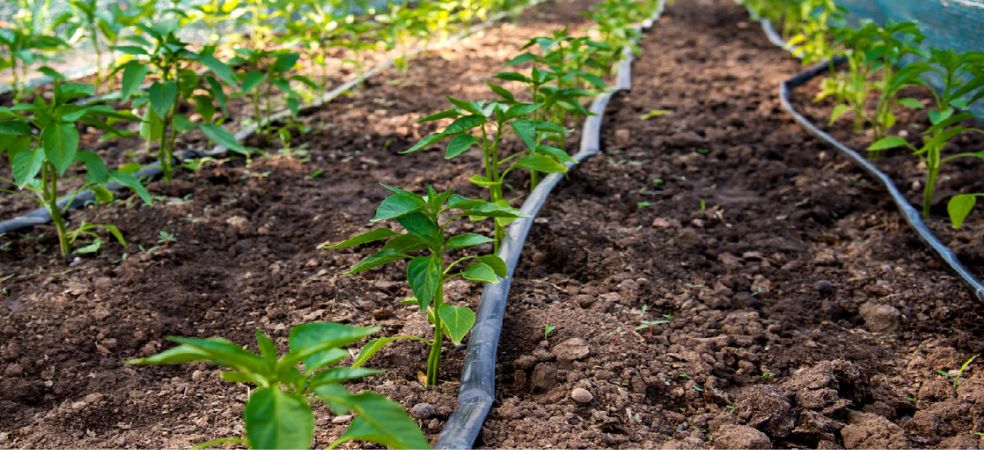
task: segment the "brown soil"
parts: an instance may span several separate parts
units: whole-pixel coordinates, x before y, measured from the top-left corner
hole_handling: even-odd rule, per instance
[[[913,235],[877,187],[793,123],[779,107],[775,86],[801,68],[780,50],[772,47],[738,7],[725,0],[698,0],[674,4],[643,42],[643,57],[635,64],[633,93],[614,99],[605,122],[605,154],[578,167],[555,193],[532,232],[514,282],[500,349],[496,404],[477,444],[489,447],[826,447],[979,446],[984,424],[984,372],[975,361],[954,387],[936,371],[953,369],[984,348],[980,305]],[[124,204],[84,211],[76,218],[120,223],[132,243],[126,259],[118,248],[64,265],[52,253],[54,241],[48,228],[17,237],[2,254],[0,445],[7,447],[72,446],[182,446],[205,439],[241,433],[240,413],[247,389],[219,382],[212,366],[137,368],[121,366],[120,360],[166,349],[165,335],[224,336],[246,344],[257,326],[283,339],[289,326],[316,319],[380,325],[384,334],[427,332],[420,314],[395,303],[406,291],[400,271],[345,278],[339,273],[359,258],[359,252],[329,253],[316,250],[317,244],[361,230],[383,193],[376,181],[420,188],[427,183],[463,187],[476,162],[447,163],[436,151],[405,158],[393,154],[431,130],[412,121],[443,106],[444,93],[466,98],[488,95],[483,82],[530,36],[576,19],[588,0],[567,7],[544,6],[517,25],[502,25],[455,48],[418,59],[406,74],[390,73],[304,120],[315,129],[303,139],[313,158],[309,165],[274,157],[246,167],[233,161],[152,188],[169,200],[138,209]],[[409,406],[430,402],[437,414],[420,422],[433,439],[454,406],[462,351],[446,347],[442,386],[426,390],[416,381],[426,349],[401,343],[370,363],[388,371],[365,384]],[[479,288],[462,284],[449,287],[448,297],[475,304]],[[326,414],[319,422],[319,445],[341,430]],[[179,239],[151,251],[161,229]],[[981,252],[980,236],[967,238],[964,253]],[[653,108],[671,112],[645,121],[639,117]],[[979,274],[982,261],[964,259]],[[544,340],[546,323],[557,330]],[[319,167],[324,175],[306,179]]]

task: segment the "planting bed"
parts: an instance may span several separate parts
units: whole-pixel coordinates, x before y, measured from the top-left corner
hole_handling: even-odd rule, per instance
[[[977,361],[965,372],[956,390],[938,370],[952,370],[984,348],[984,323],[978,302],[920,243],[874,184],[803,131],[779,107],[775,87],[801,67],[769,42],[741,8],[726,0],[677,1],[643,41],[631,92],[612,100],[604,130],[605,153],[576,168],[551,197],[532,231],[515,277],[500,346],[496,404],[476,445],[491,447],[665,447],[820,446],[876,447],[984,445],[984,372]],[[167,368],[125,367],[122,359],[149,355],[168,347],[165,335],[224,336],[243,344],[258,327],[283,341],[290,326],[316,320],[379,324],[385,334],[425,334],[426,320],[396,302],[407,294],[402,275],[376,271],[353,277],[341,275],[361,254],[318,251],[316,245],[364,230],[370,210],[385,194],[376,182],[420,188],[429,183],[465,189],[480,161],[471,157],[446,163],[438,152],[396,155],[432,129],[413,121],[444,106],[444,94],[473,99],[489,95],[484,83],[530,37],[579,21],[590,0],[547,4],[527,12],[519,23],[499,25],[454,47],[415,60],[406,73],[387,71],[361,90],[303,118],[314,130],[298,141],[313,157],[308,164],[282,158],[258,159],[248,168],[236,159],[150,187],[165,198],[150,209],[123,204],[75,213],[77,219],[117,222],[132,243],[125,261],[119,248],[66,264],[54,255],[52,230],[41,227],[0,253],[0,447],[185,446],[211,438],[240,434],[245,388],[219,382],[216,368],[202,364]],[[432,441],[454,407],[463,352],[447,346],[442,385],[426,390],[418,380],[426,350],[422,344],[400,342],[367,364],[388,371],[364,384],[412,409]],[[934,227],[974,272],[984,272],[979,218],[956,234],[934,219]],[[479,286],[452,283],[445,294],[452,303],[477,302]],[[319,422],[316,445],[325,445],[343,429],[344,419]],[[882,161],[903,185],[918,176],[890,158]],[[174,234],[176,242],[157,243],[160,230]],[[824,104],[807,109],[822,123]],[[640,117],[657,108],[669,112],[646,120]],[[544,340],[547,323],[557,330]]]

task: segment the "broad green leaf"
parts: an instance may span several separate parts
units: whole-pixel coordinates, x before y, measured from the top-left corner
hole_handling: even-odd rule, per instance
[[[536,148],[536,127],[533,121],[527,120],[516,120],[510,124],[510,125],[516,134],[521,139],[528,149],[532,149]]]
[[[223,338],[205,338],[169,337],[168,339],[179,344],[189,345],[207,353],[210,361],[218,365],[248,372],[259,373],[267,373],[267,367],[259,356]]]
[[[331,350],[336,350],[362,339],[376,332],[378,328],[354,326],[328,322],[315,322],[296,326],[291,329],[289,339],[289,345],[290,351],[287,360],[295,360],[299,358],[304,362],[306,370],[310,372],[338,360],[326,361],[325,354]]]
[[[421,310],[426,310],[435,296],[440,286],[442,275],[442,267],[439,257],[432,255],[413,258],[407,265],[407,280],[414,294],[418,300]]]
[[[942,110],[930,110],[928,115],[932,124],[936,125],[952,116],[955,111],[953,108],[946,108]]]
[[[475,115],[479,116],[483,116],[484,114],[479,104],[474,101],[466,101],[462,100],[449,96],[446,98],[455,106],[460,109],[468,112]]]
[[[273,68],[278,71],[283,73],[288,71],[294,67],[300,56],[300,53],[285,53],[278,56],[273,64]]]
[[[460,114],[457,109],[449,109],[433,114],[429,115],[416,121],[419,123],[422,123],[434,121],[446,118],[458,117]]]
[[[76,159],[80,161],[85,165],[87,170],[86,177],[86,181],[93,183],[104,184],[108,182],[110,173],[109,170],[99,155],[90,151],[82,151],[77,153]]]
[[[379,228],[352,237],[336,244],[330,245],[324,245],[319,248],[326,249],[339,250],[353,247],[376,241],[388,239],[396,236],[400,236],[401,234],[386,228]]]
[[[402,252],[385,248],[365,258],[349,269],[348,274],[355,274],[399,260],[410,258],[410,256]]]
[[[314,425],[314,417],[309,405],[302,397],[285,393],[277,387],[256,389],[250,396],[245,409],[244,416],[247,439],[252,449],[308,449],[313,441]]]
[[[43,151],[39,149],[37,150],[20,150],[12,152],[9,156],[11,161],[12,169],[14,180],[18,188],[22,189],[33,181],[37,176],[43,165],[45,156]]]
[[[314,389],[314,393],[317,398],[327,404],[335,415],[343,415],[347,414],[351,411],[346,401],[352,396],[350,391],[341,384],[324,384]]]
[[[354,359],[351,365],[352,368],[358,368],[365,364],[376,353],[390,343],[403,338],[400,336],[394,336],[392,337],[387,337],[374,339],[367,342],[361,349],[358,355]]]
[[[472,310],[466,307],[459,307],[445,304],[441,306],[438,312],[445,332],[455,345],[460,345],[463,339],[475,324],[476,316]]]
[[[499,256],[490,254],[478,256],[478,259],[487,265],[492,268],[495,274],[500,277],[507,277],[507,265]]]
[[[567,167],[559,162],[551,156],[543,154],[532,154],[522,158],[514,164],[516,165],[514,166],[546,173],[563,173],[567,172]]]
[[[500,72],[495,74],[495,78],[507,81],[516,81],[525,83],[531,81],[528,77],[516,72]]]
[[[470,216],[477,217],[515,218],[522,217],[526,217],[522,212],[509,206],[495,203],[483,202],[469,208],[464,212]]]
[[[408,149],[400,152],[400,154],[407,154],[417,152],[438,142],[446,137],[446,135],[439,133],[431,133],[419,141]]]
[[[153,200],[149,193],[137,177],[132,174],[118,170],[110,174],[109,179],[111,181],[119,184],[128,188],[137,194],[145,204],[152,204]]]
[[[29,136],[31,133],[31,127],[25,122],[17,120],[6,120],[4,121],[0,121],[0,134],[7,135]]]
[[[542,145],[535,150],[539,153],[543,153],[551,156],[558,161],[564,164],[576,164],[576,160],[573,159],[567,152],[562,149],[555,147],[544,145]]]
[[[215,57],[209,54],[201,55],[197,60],[210,69],[212,73],[226,83],[232,86],[236,85],[236,76],[234,71],[229,66],[215,58]]]
[[[908,142],[903,138],[899,136],[887,136],[876,141],[868,147],[868,151],[877,151],[908,146]]]
[[[122,76],[121,91],[121,99],[126,100],[139,89],[145,78],[147,73],[147,67],[139,62],[135,61],[131,61],[125,65]]]
[[[479,115],[469,115],[457,119],[448,126],[442,133],[445,135],[452,135],[464,132],[477,127],[485,123],[487,118]]]
[[[460,235],[454,236],[447,240],[446,245],[446,249],[456,249],[469,247],[483,244],[493,242],[493,239],[487,237],[479,234],[471,233],[466,233]]]
[[[975,205],[977,195],[973,194],[959,194],[954,196],[948,201],[947,210],[954,228],[959,229],[963,224],[965,220]]]
[[[846,114],[851,112],[852,110],[851,106],[847,104],[837,104],[833,109],[829,120],[829,124],[833,124]]]
[[[439,249],[444,239],[443,233],[439,227],[426,215],[420,212],[415,212],[398,217],[397,220],[407,231],[419,237],[431,248],[435,250]]]
[[[212,124],[201,124],[200,128],[205,135],[213,142],[241,155],[249,155],[250,151],[238,141],[233,134],[218,125]]]
[[[56,123],[45,127],[41,135],[46,159],[53,164],[58,174],[63,175],[74,159],[78,149],[79,137],[77,130],[74,123]]]
[[[337,367],[318,373],[312,378],[310,382],[311,387],[315,387],[326,384],[338,383],[342,383],[366,377],[383,373],[385,371],[374,369],[370,369],[355,367]]]
[[[266,363],[271,367],[275,366],[278,354],[276,346],[272,339],[260,330],[258,328],[255,332],[255,337],[257,342],[257,346],[261,356]]]
[[[498,283],[498,279],[493,268],[482,262],[476,262],[469,265],[465,270],[461,271],[461,275],[465,279],[472,281],[492,283]]]
[[[112,49],[121,53],[132,55],[141,56],[145,56],[150,54],[147,51],[140,47],[134,46],[113,46]]]
[[[450,141],[448,145],[445,157],[447,159],[452,159],[469,150],[472,146],[480,141],[479,138],[466,134],[460,134]]]
[[[528,103],[519,103],[509,107],[504,114],[503,118],[499,120],[507,120],[515,118],[528,116],[541,107],[542,105],[538,103],[526,104]]]
[[[427,247],[427,244],[420,237],[407,233],[395,237],[387,241],[383,248],[395,250],[402,253],[410,253]]]
[[[173,81],[160,81],[152,84],[148,91],[150,106],[153,111],[157,116],[162,118],[166,117],[171,109],[174,105],[177,98],[178,88],[177,84]]]
[[[264,72],[256,71],[252,71],[245,74],[242,78],[242,85],[241,89],[243,93],[248,93],[259,85],[265,79],[266,75]]]
[[[377,208],[375,215],[370,221],[374,222],[393,219],[417,211],[426,205],[421,197],[414,194],[402,193],[387,196]]]
[[[501,97],[507,102],[516,102],[516,98],[511,92],[500,85],[493,83],[488,83],[488,85],[492,91]]]
[[[415,422],[399,404],[379,394],[372,392],[362,392],[346,399],[346,404],[357,414],[349,427],[337,441],[333,442],[329,448],[351,441],[365,441],[374,443],[394,449],[430,449],[429,443]]]
[[[905,97],[907,98],[902,98],[898,100],[898,104],[906,107],[912,109],[923,109],[924,105],[918,100],[910,97]]]

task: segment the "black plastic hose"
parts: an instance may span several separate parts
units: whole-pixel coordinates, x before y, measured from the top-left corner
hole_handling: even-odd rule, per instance
[[[514,270],[518,262],[527,236],[537,214],[545,203],[550,193],[561,180],[564,174],[554,173],[544,178],[530,194],[521,207],[521,211],[527,216],[512,222],[497,254],[507,263],[507,276],[497,284],[485,284],[477,313],[477,318],[469,339],[462,373],[457,408],[448,419],[437,441],[436,449],[463,449],[472,447],[495,400],[495,375],[497,350]],[[631,89],[631,71],[633,56],[631,50],[627,48],[618,64],[615,84],[609,91],[597,96],[590,107],[592,114],[584,121],[579,151],[572,158],[577,162],[568,164],[568,169],[600,152],[600,132],[606,106],[614,93]],[[651,27],[653,22],[658,19],[664,9],[664,1],[661,0],[653,17],[634,28],[642,30]]]
[[[797,122],[809,132],[832,146],[835,150],[880,182],[887,191],[909,225],[919,236],[971,289],[979,300],[984,302],[984,284],[960,262],[952,250],[941,242],[927,226],[917,211],[889,177],[858,152],[848,147],[819,128],[795,109],[789,99],[789,93],[794,89],[806,83],[813,78],[829,71],[830,63],[824,62],[813,67],[780,84],[779,93],[782,106]]]

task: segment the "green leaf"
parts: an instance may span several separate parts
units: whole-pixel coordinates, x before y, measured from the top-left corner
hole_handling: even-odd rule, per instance
[[[364,441],[371,442],[395,449],[427,449],[431,447],[415,422],[399,404],[379,394],[372,392],[363,392],[345,399],[346,403],[357,415],[349,427],[337,441],[333,442],[330,446],[336,446],[348,441]]]
[[[246,433],[250,448],[263,449],[308,449],[313,441],[314,425],[314,418],[311,408],[302,397],[285,393],[276,387],[270,388],[257,388],[249,397],[244,414]]]
[[[266,75],[264,72],[256,71],[251,71],[244,75],[242,79],[242,83],[241,92],[248,93],[255,88],[265,79]]]
[[[475,144],[481,140],[479,138],[466,134],[461,134],[452,139],[448,145],[445,157],[447,159],[452,159],[467,151]]]
[[[959,194],[954,196],[948,201],[947,210],[954,228],[959,229],[963,224],[965,220],[975,205],[977,195],[973,194]]]
[[[46,159],[53,164],[58,174],[63,175],[74,159],[78,149],[79,137],[77,130],[73,123],[55,123],[44,128],[41,135]]]
[[[495,203],[486,202],[482,202],[468,208],[465,212],[468,216],[479,217],[514,218],[526,217],[522,212],[509,206]]]
[[[418,120],[417,123],[424,123],[438,120],[446,118],[458,117],[460,114],[457,109],[449,109],[433,114],[432,114]]]
[[[427,244],[419,237],[415,235],[407,233],[395,237],[386,242],[383,248],[386,249],[391,249],[399,252],[408,254],[427,247]]]
[[[180,364],[189,362],[209,360],[210,356],[207,352],[189,345],[179,345],[179,346],[169,349],[149,357],[129,360],[125,363],[132,365],[165,365]]]
[[[99,155],[90,151],[82,151],[77,153],[76,159],[80,161],[85,165],[87,170],[86,179],[89,182],[93,183],[104,184],[108,181],[110,173],[107,167]]]
[[[425,206],[425,202],[421,197],[411,193],[398,193],[387,197],[379,205],[374,216],[370,221],[375,222],[393,219],[416,211]]]
[[[236,85],[236,76],[234,71],[226,64],[220,61],[210,54],[200,55],[198,59],[201,63],[210,69],[213,74],[229,85],[233,86]]]
[[[442,275],[442,269],[439,257],[432,255],[413,258],[407,265],[407,279],[413,292],[417,299],[420,306],[421,310],[425,310],[430,304],[440,286]]]
[[[173,81],[159,82],[152,83],[148,91],[151,108],[157,116],[162,118],[166,117],[171,109],[174,105],[177,97],[178,90],[177,84]]]
[[[946,108],[942,110],[930,110],[928,115],[932,124],[936,125],[950,117],[954,114],[955,110],[952,108]]]
[[[22,189],[33,181],[42,168],[45,156],[43,151],[39,150],[19,150],[13,152],[9,155],[11,162],[14,180],[18,188]]]
[[[477,127],[485,123],[486,122],[486,118],[480,115],[469,115],[457,119],[448,126],[441,134],[450,135],[461,133]]]
[[[246,350],[240,346],[223,338],[205,338],[169,337],[168,339],[179,344],[189,345],[207,353],[209,360],[218,365],[246,372],[261,373],[268,373],[267,367],[259,356]]]
[[[312,388],[325,384],[342,383],[366,377],[383,373],[385,371],[374,369],[370,369],[355,367],[335,367],[317,374],[309,381]]]
[[[455,106],[460,109],[475,115],[483,116],[484,114],[480,106],[474,101],[466,101],[462,100],[449,96],[446,98]]]
[[[126,54],[140,56],[146,56],[150,54],[147,51],[140,47],[136,46],[112,46],[113,50]]]
[[[0,134],[6,135],[29,136],[31,133],[31,127],[25,122],[17,120],[6,120],[4,121],[0,121]]]
[[[147,74],[147,66],[144,65],[136,61],[131,61],[124,66],[121,85],[121,96],[123,100],[126,100],[138,90],[143,82]]]
[[[851,106],[847,104],[837,104],[833,109],[829,120],[829,124],[833,124],[842,117],[848,113],[850,113],[852,110]]]
[[[351,411],[346,401],[353,396],[342,384],[324,384],[314,389],[314,393],[316,397],[327,404],[336,415],[343,415],[347,414]]]
[[[492,91],[501,97],[507,102],[516,102],[516,98],[511,92],[500,85],[492,83],[488,83],[488,85]]]
[[[218,125],[212,124],[201,124],[200,128],[205,135],[213,142],[241,155],[249,155],[249,150],[245,147],[236,139],[234,135]]]
[[[400,236],[401,234],[386,228],[378,228],[365,233],[360,234],[333,245],[323,245],[319,248],[326,249],[339,250],[353,247],[376,241],[388,239],[396,236]]]
[[[877,151],[908,146],[908,142],[903,138],[899,136],[887,136],[876,141],[868,147],[868,151]]]
[[[902,98],[898,100],[898,104],[911,109],[923,109],[924,105],[917,99],[909,97],[905,97],[907,98]]]
[[[463,278],[471,281],[484,282],[495,284],[499,281],[493,268],[482,262],[476,262],[469,265],[465,270],[461,271],[461,274]]]
[[[487,237],[479,234],[471,233],[460,234],[447,240],[446,245],[446,249],[457,249],[480,245],[486,243],[493,242],[493,239]]]
[[[532,149],[536,148],[536,128],[535,123],[529,120],[517,120],[509,124],[520,139],[521,139],[528,149]]]
[[[117,183],[128,188],[137,194],[145,204],[152,204],[153,200],[149,193],[137,177],[130,173],[119,171],[115,171],[109,177],[110,181]]]
[[[439,133],[431,133],[419,141],[408,149],[400,152],[400,154],[408,154],[416,152],[426,148],[438,142],[446,137],[446,135]]]
[[[290,351],[285,359],[286,363],[299,359],[303,361],[308,372],[314,371],[323,366],[338,361],[337,357],[341,348],[364,338],[379,330],[373,327],[363,327],[327,322],[314,322],[296,326],[292,328],[288,339]],[[343,349],[342,354],[346,353]]]
[[[398,217],[397,220],[407,231],[419,237],[431,248],[435,250],[439,250],[444,238],[443,233],[439,227],[426,215],[420,212],[415,212]]]
[[[459,307],[445,304],[441,306],[438,312],[445,332],[455,345],[460,345],[463,339],[475,324],[476,316],[472,310],[466,307]]]
[[[532,154],[520,159],[514,166],[546,173],[563,173],[567,172],[567,167],[559,162],[551,156],[543,154]]]
[[[671,113],[673,111],[662,109],[654,109],[644,114],[640,115],[640,120],[650,120],[654,118],[661,117]]]
[[[540,144],[542,145],[536,149],[538,153],[543,153],[549,155],[561,163],[566,164],[572,164],[570,165],[576,164],[576,160],[573,159],[567,152],[562,149],[555,147]]]
[[[348,272],[350,274],[355,274],[399,260],[410,258],[410,256],[402,252],[392,249],[385,248],[365,258],[352,267]]]
[[[354,359],[351,365],[352,368],[358,368],[365,364],[376,353],[390,343],[396,340],[404,338],[400,336],[394,336],[392,337],[387,337],[374,339],[367,342],[361,349],[358,355]]]
[[[477,257],[480,261],[492,268],[495,274],[500,277],[506,277],[508,269],[506,264],[499,256],[491,254],[483,255]]]

